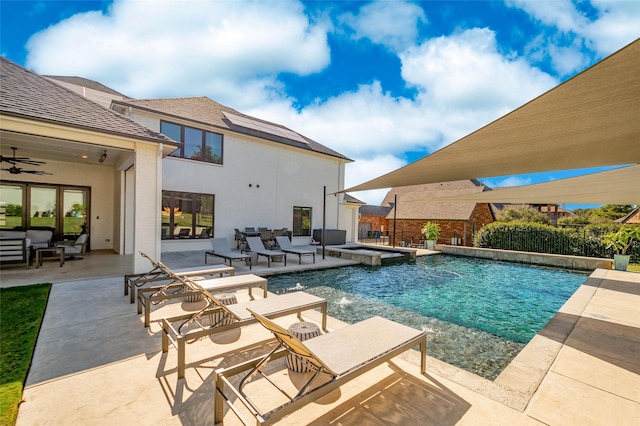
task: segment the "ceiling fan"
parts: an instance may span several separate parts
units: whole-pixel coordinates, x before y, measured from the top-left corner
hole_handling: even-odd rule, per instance
[[[2,168],[2,170],[8,171],[12,174],[16,174],[27,173],[39,175],[50,174],[48,175],[52,174],[47,172],[36,170],[23,170],[23,168],[17,166],[18,163],[34,166],[39,166],[46,163],[42,161],[33,160],[29,158],[25,157],[16,157],[16,147],[10,147],[13,151],[13,157],[9,157],[0,155],[0,162],[6,162],[12,165],[10,168]]]

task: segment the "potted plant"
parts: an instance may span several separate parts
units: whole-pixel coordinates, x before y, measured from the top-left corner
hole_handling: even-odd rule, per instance
[[[615,232],[610,233],[604,236],[603,240],[607,248],[612,248],[615,250],[614,259],[614,268],[617,270],[621,270],[626,271],[631,256],[627,254],[629,249],[636,241],[640,241],[640,226],[622,226]]]
[[[430,250],[434,250],[436,244],[440,234],[440,228],[438,224],[431,222],[427,222],[422,226],[421,232],[424,236],[426,241],[426,248]]]

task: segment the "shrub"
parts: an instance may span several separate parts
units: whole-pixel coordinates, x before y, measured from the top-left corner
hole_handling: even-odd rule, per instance
[[[421,229],[421,233],[424,235],[426,240],[432,240],[437,241],[439,237],[440,233],[440,229],[439,224],[431,222],[426,222]]]
[[[621,228],[620,224],[593,225],[577,228],[558,228],[547,225],[533,223],[517,222],[503,223],[495,222],[485,226],[478,231],[474,238],[474,246],[478,247],[533,252],[608,258],[612,258],[614,253],[613,248],[606,245],[604,239],[605,235],[616,232]],[[629,245],[628,252],[631,256],[631,262],[640,262],[640,241],[635,240]]]

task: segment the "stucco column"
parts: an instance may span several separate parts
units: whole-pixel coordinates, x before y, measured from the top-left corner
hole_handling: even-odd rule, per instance
[[[162,179],[162,144],[153,144],[137,143],[135,151],[135,175],[134,180],[135,184],[133,246],[134,250],[134,272],[139,273],[149,270],[151,266],[147,260],[140,256],[141,251],[155,259],[160,259],[160,222]]]

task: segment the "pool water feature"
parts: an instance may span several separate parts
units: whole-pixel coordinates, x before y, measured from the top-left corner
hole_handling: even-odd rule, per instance
[[[427,332],[429,342],[427,348],[429,355],[492,380],[497,376],[587,278],[585,273],[473,258],[439,255],[418,258],[415,262],[395,264],[381,267],[354,266],[269,276],[269,290],[275,293],[301,290],[328,299],[329,315],[350,323],[379,315]]]

